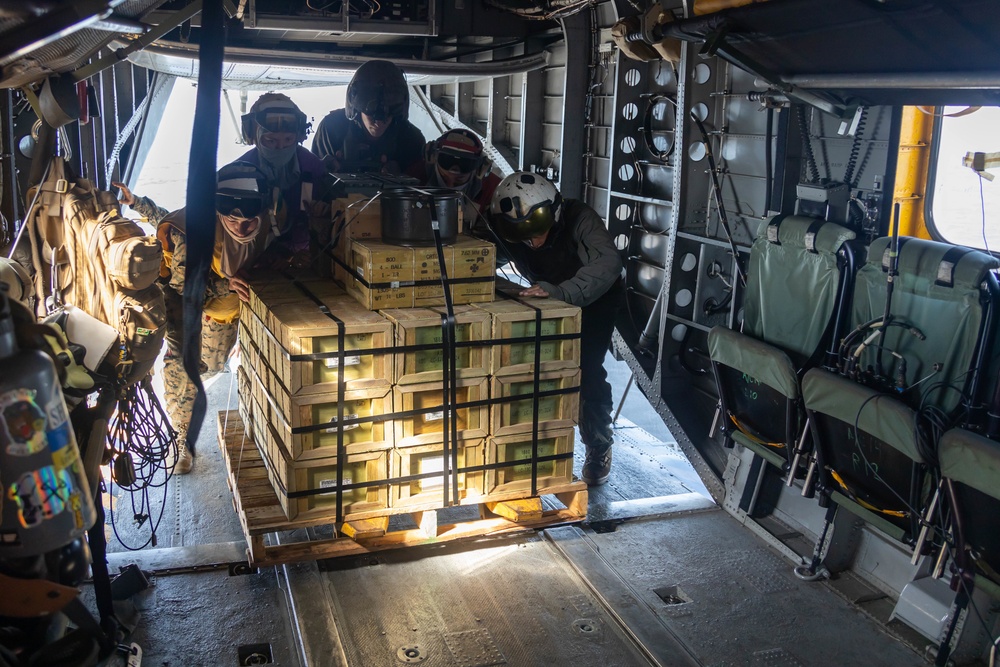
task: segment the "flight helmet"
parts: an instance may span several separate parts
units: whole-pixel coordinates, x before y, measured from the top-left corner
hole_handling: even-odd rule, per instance
[[[295,134],[298,143],[304,141],[311,126],[307,121],[307,117],[289,97],[281,93],[266,93],[254,102],[248,113],[243,115],[241,119],[241,128],[243,141],[249,145],[255,145],[258,141],[261,134],[268,132],[290,132]]]
[[[359,67],[348,86],[345,107],[345,114],[349,120],[360,122],[359,114],[364,113],[374,120],[387,120],[394,117],[405,121],[408,117],[409,103],[409,89],[402,71],[391,62],[382,60],[370,60]]]
[[[554,184],[543,176],[523,171],[508,175],[498,186],[493,196],[490,211],[490,222],[495,232],[503,239],[512,242],[522,242],[545,233],[560,221],[562,210],[562,198]]]

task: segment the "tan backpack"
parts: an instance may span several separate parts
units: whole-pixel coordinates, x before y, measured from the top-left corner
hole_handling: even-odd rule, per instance
[[[38,187],[39,193],[34,215],[28,220],[38,315],[44,316],[66,304],[72,304],[118,330],[121,340],[116,359],[107,359],[116,366],[118,379],[126,385],[134,384],[148,374],[160,350],[165,332],[166,317],[162,291],[156,282],[163,251],[155,237],[147,236],[137,224],[123,217],[116,197],[112,193],[99,190],[89,180],[72,177],[63,159],[56,157],[45,179]]]

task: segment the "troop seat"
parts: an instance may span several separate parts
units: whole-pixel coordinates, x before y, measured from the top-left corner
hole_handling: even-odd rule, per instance
[[[938,458],[944,495],[944,513],[947,518],[951,544],[950,553],[955,566],[951,584],[956,596],[949,625],[939,645],[935,664],[942,667],[948,663],[952,637],[964,609],[970,602],[974,590],[981,590],[996,600],[1000,600],[1000,532],[997,518],[1000,514],[1000,443],[964,429],[956,428],[945,432],[938,445]]]
[[[884,329],[881,340],[865,348],[856,364],[860,369],[875,368],[884,377],[892,378],[903,391],[902,397],[914,410],[932,406],[952,415],[963,404],[971,406],[979,401],[987,355],[995,335],[994,318],[1000,289],[992,272],[1000,266],[1000,262],[990,254],[969,248],[903,236],[899,239],[898,274],[894,279],[890,310],[892,325]],[[882,320],[885,309],[891,238],[879,238],[870,245],[867,262],[858,271],[852,302],[851,330]],[[858,343],[870,333],[862,331],[852,338]],[[885,367],[878,370],[880,358]]]
[[[840,507],[846,509],[901,543],[912,544],[919,530],[921,514],[926,502],[925,482],[929,466],[922,432],[919,426],[916,412],[895,398],[823,369],[812,369],[805,374],[802,383],[803,398],[813,436],[815,454],[824,495]]]
[[[720,398],[720,414],[727,438],[749,449],[769,463],[784,470],[791,470],[804,428],[799,385],[802,370],[823,363],[836,348],[835,340],[847,316],[846,295],[850,294],[854,273],[854,256],[850,241],[855,238],[854,232],[839,225],[810,217],[777,215],[763,225],[751,248],[744,307],[743,332],[715,326],[708,335],[709,350]]]
[[[946,432],[938,444],[938,457],[948,505],[950,509],[955,562],[960,574],[996,599],[1000,600],[1000,505],[1000,443],[964,429],[956,428]]]

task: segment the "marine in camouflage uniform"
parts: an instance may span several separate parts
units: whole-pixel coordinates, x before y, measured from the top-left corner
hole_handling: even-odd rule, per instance
[[[178,432],[178,453],[174,468],[176,473],[185,474],[191,470],[193,460],[187,448],[188,430],[197,389],[183,367],[183,298],[187,251],[183,210],[171,213],[146,197],[135,197],[119,184],[123,192],[122,200],[157,229],[157,236],[164,248],[164,260],[160,270],[167,315],[166,350],[163,374],[166,409],[172,423]],[[238,329],[239,297],[230,287],[229,278],[224,275],[219,258],[219,236],[225,232],[217,231],[217,248],[207,282],[203,311],[201,357],[201,372],[204,379],[222,371],[236,343]]]

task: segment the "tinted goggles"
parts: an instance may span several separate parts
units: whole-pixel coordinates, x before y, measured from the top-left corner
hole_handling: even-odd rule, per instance
[[[471,173],[478,169],[481,160],[479,157],[471,156],[459,156],[454,154],[443,152],[439,152],[437,156],[437,164],[444,170],[449,171],[456,169],[461,173]]]
[[[216,208],[217,212],[223,215],[232,215],[236,210],[244,218],[253,218],[260,214],[264,208],[264,201],[259,195],[255,195],[251,193],[244,194],[222,193],[216,193]]]

